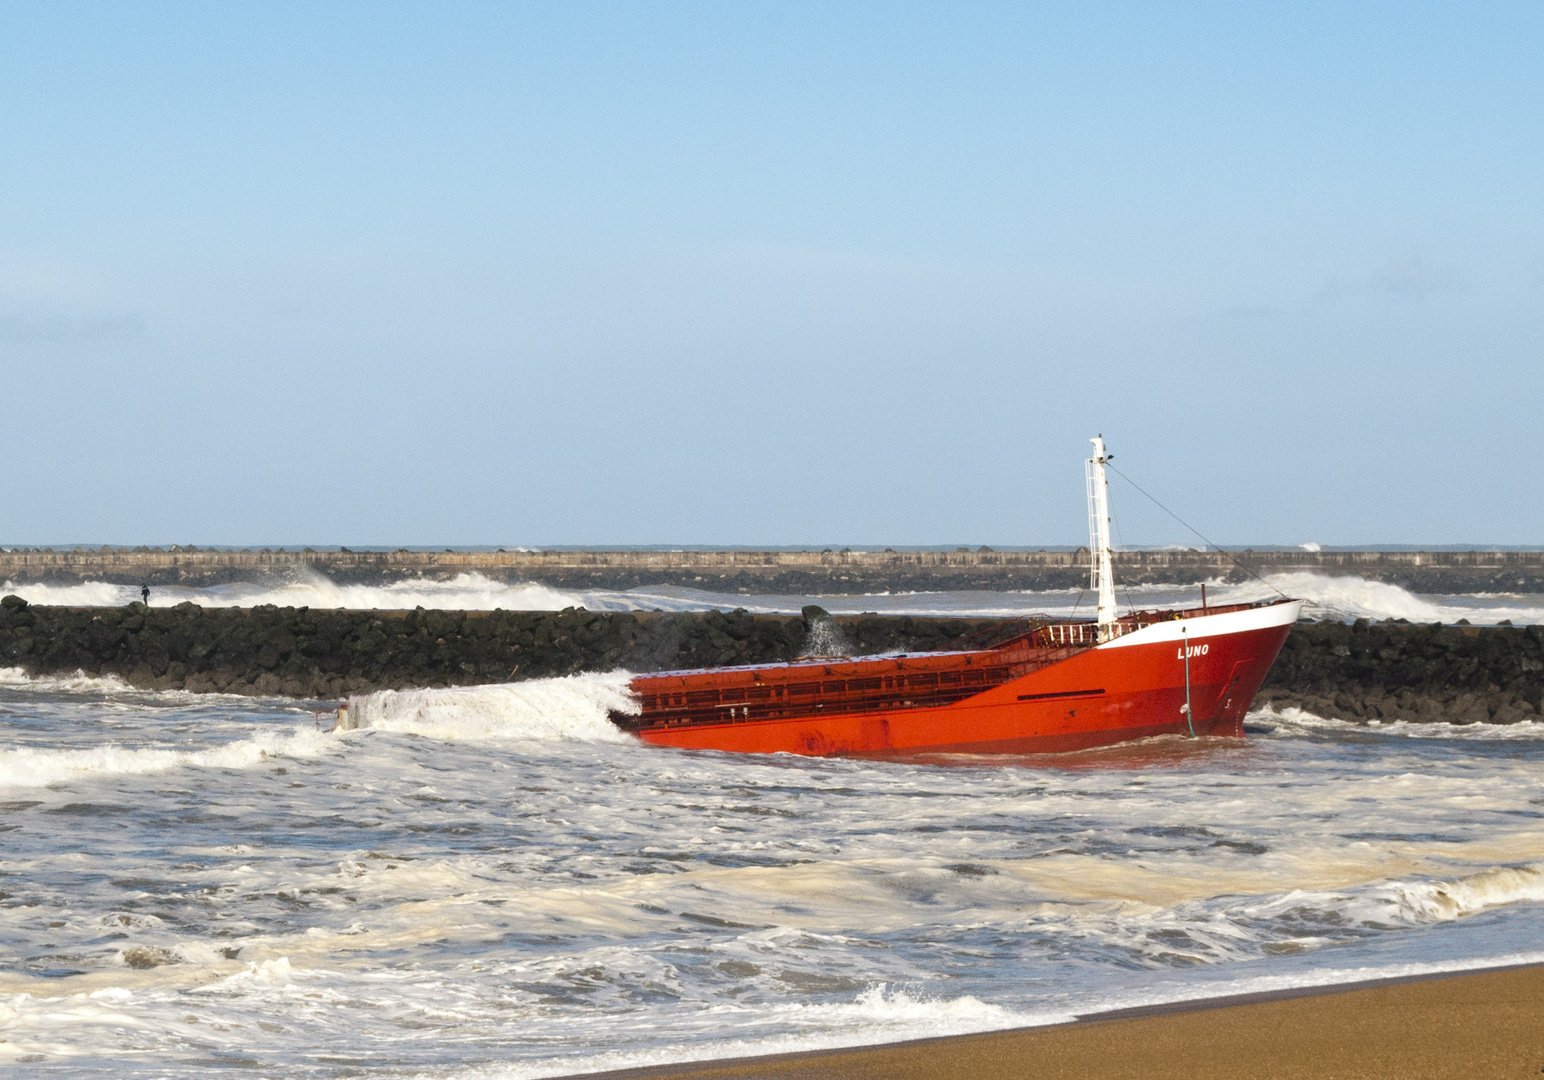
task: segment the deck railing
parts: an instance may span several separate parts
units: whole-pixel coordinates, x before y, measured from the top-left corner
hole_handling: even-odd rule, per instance
[[[1047,625],[1037,630],[1037,639],[1048,645],[1059,647],[1091,646],[1120,637],[1145,627],[1151,623],[1134,620],[1118,620],[1103,626],[1093,622],[1064,622]]]

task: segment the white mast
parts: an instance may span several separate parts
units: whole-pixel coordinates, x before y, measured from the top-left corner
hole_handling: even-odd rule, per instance
[[[1101,434],[1091,439],[1094,449],[1094,456],[1086,461],[1086,476],[1089,506],[1091,570],[1090,589],[1096,592],[1098,599],[1097,613],[1098,635],[1101,641],[1109,639],[1108,629],[1116,620],[1115,600],[1111,562],[1110,531],[1110,516],[1108,502],[1108,487],[1104,463],[1114,455],[1107,454]]]

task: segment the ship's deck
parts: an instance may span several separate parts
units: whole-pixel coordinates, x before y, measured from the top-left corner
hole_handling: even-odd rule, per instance
[[[639,714],[612,713],[612,720],[626,731],[742,722],[950,705],[1077,654],[1105,642],[1162,621],[1215,615],[1262,606],[1252,603],[1189,609],[1133,612],[1103,630],[1092,620],[1058,620],[1042,615],[1007,621],[994,630],[998,641],[987,647],[909,654],[900,653],[856,658],[809,657],[781,663],[643,674],[632,679],[632,688],[642,704]]]

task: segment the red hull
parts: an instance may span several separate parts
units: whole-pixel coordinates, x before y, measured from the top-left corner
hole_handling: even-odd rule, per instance
[[[1187,663],[1195,735],[1242,735],[1243,717],[1298,616],[1299,601],[1189,611],[1139,613],[1121,621],[1117,638],[1093,645],[1090,623],[1048,624],[993,649],[888,657],[808,661],[755,667],[639,675],[631,684],[644,706],[641,715],[612,717],[646,742],[686,748],[747,752],[893,757],[943,753],[1012,754],[1068,751],[1161,734],[1189,734],[1185,712]]]

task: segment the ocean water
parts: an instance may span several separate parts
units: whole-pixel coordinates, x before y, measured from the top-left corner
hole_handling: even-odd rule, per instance
[[[151,606],[171,606],[188,600],[204,606],[280,606],[359,609],[556,610],[572,606],[597,611],[744,609],[758,613],[797,613],[805,604],[818,603],[834,614],[881,613],[903,615],[1014,617],[1038,612],[1055,616],[1091,615],[1093,602],[1086,590],[917,592],[849,595],[741,595],[665,586],[618,590],[568,590],[537,583],[503,583],[472,572],[441,581],[415,577],[378,585],[346,585],[308,569],[287,578],[198,588],[163,586],[152,589]],[[1544,595],[1523,593],[1445,595],[1415,594],[1398,586],[1358,578],[1295,571],[1241,584],[1208,583],[1208,599],[1217,603],[1244,602],[1286,595],[1307,600],[1304,617],[1452,623],[1464,618],[1479,626],[1507,620],[1518,625],[1544,623]],[[101,582],[68,584],[6,582],[0,585],[0,593],[15,593],[36,604],[78,606],[122,606],[140,598],[138,588]],[[1117,601],[1124,607],[1176,607],[1199,603],[1199,586],[1117,587]]]
[[[11,669],[0,683],[0,1059],[13,1075],[206,1077],[219,1068],[254,1076],[508,1078],[1031,1025],[1139,1003],[1544,959],[1544,726],[1353,725],[1300,713],[1254,714],[1246,740],[1165,738],[1072,755],[919,764],[732,755],[646,747],[615,731],[604,712],[625,702],[625,672],[494,687],[377,694],[364,703],[361,730],[334,735],[309,702],[143,692],[91,677],[33,679]]]

